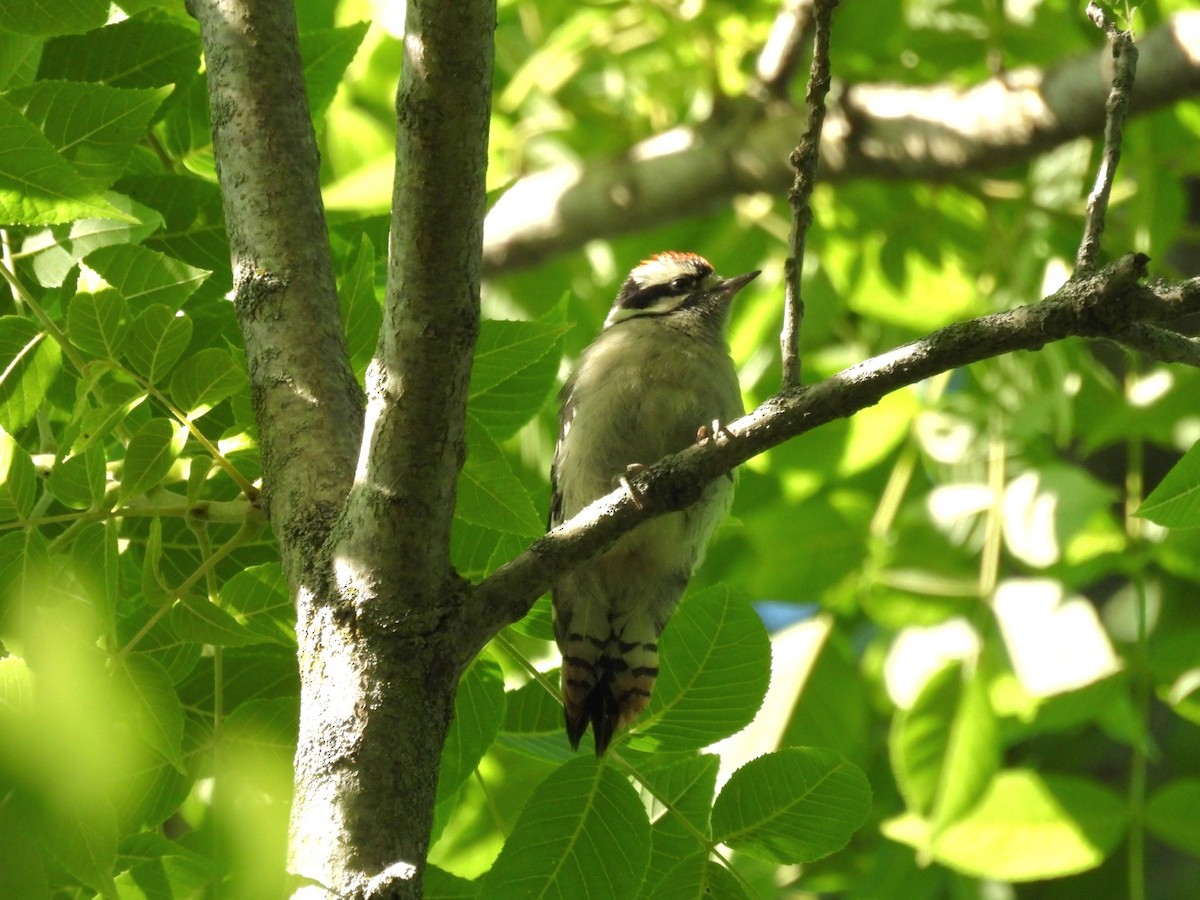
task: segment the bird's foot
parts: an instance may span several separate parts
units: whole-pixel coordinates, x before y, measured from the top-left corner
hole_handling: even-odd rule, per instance
[[[720,420],[715,419],[708,425],[702,425],[697,429],[696,438],[696,444],[702,444],[709,440],[716,440],[720,438],[732,436],[730,432]]]
[[[643,496],[643,492],[629,480],[628,476],[643,472],[647,467],[643,464],[637,463],[633,463],[626,466],[626,470],[625,474],[618,476],[617,480],[620,485],[624,487],[635,507],[639,510],[644,509]]]
[[[702,425],[697,429],[696,440],[696,444],[702,444],[710,440],[718,440],[722,438],[727,438],[732,436],[731,432],[717,419],[713,419],[710,425]],[[726,478],[733,482],[733,472],[726,472]]]

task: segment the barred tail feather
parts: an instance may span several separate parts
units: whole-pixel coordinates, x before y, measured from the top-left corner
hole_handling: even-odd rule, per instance
[[[577,632],[572,632],[567,635],[562,647],[563,659],[561,681],[566,728],[573,749],[578,749],[579,742],[593,716],[594,698],[598,693],[607,693],[599,690],[603,672],[601,666],[606,642]]]
[[[658,672],[657,644],[652,642],[622,641],[613,631],[606,642],[576,633],[567,636],[567,651],[563,657],[562,686],[566,731],[572,747],[576,750],[590,723],[593,730],[596,754],[603,755],[615,734],[630,727],[648,704]],[[590,651],[598,653],[592,662]]]

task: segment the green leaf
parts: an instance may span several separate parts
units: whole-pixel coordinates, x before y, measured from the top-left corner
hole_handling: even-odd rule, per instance
[[[924,686],[910,709],[896,715],[889,741],[893,767],[899,787],[910,809],[930,820],[932,837],[972,807],[983,794],[1000,764],[998,727],[987,697],[986,689],[979,678],[966,673],[961,662],[955,662],[939,670]]]
[[[1200,441],[1197,441],[1174,465],[1144,500],[1135,514],[1165,527],[1174,528],[1190,528],[1200,526]]]
[[[1111,792],[1090,781],[1076,777],[1044,775],[1028,770],[1007,770],[996,775],[980,803],[968,815],[949,826],[933,845],[932,859],[959,872],[976,877],[1017,882],[1061,877],[1098,867],[1122,839],[1127,821],[1124,803]],[[925,844],[924,825],[911,816],[884,823],[883,832],[889,837],[914,847]]]
[[[627,900],[636,893],[643,879],[649,857],[649,826],[641,800],[626,779],[600,761],[581,756],[553,772],[535,789],[522,810],[493,867],[481,879],[479,896],[503,900],[550,896],[568,898],[585,897],[589,900]]]
[[[128,304],[120,293],[112,289],[104,289],[96,293],[78,293],[71,299],[68,309],[68,334],[73,344],[84,352],[100,358],[116,360],[120,358],[122,346],[127,329]]]
[[[510,626],[513,630],[522,635],[550,642],[555,640],[553,628],[553,615],[552,606],[549,594],[545,594],[536,601],[525,616]]]
[[[243,369],[228,350],[221,347],[210,347],[198,351],[183,361],[173,373],[170,384],[170,395],[175,404],[193,420],[201,416],[223,400],[240,391],[248,389],[247,377]]]
[[[247,630],[265,640],[294,647],[296,642],[295,627],[295,613],[285,576],[279,563],[273,562],[247,568],[231,577],[220,589],[221,603]]]
[[[199,35],[179,25],[131,18],[82,35],[60,37],[48,41],[43,51],[38,76],[42,80],[59,79],[82,82],[100,82],[116,87],[145,88],[183,82],[196,75],[199,57]]]
[[[33,676],[24,660],[15,656],[0,657],[0,710],[11,712],[30,712],[33,708]]]
[[[644,766],[639,770],[649,789],[654,791],[646,797],[651,819],[651,855],[649,867],[639,896],[647,900],[654,900],[681,884],[677,880],[683,872],[679,867],[689,860],[706,860],[709,854],[707,848],[696,838],[696,831],[707,837],[709,833],[709,821],[720,760],[716,755],[705,754],[690,757],[664,766]],[[704,880],[705,874],[701,866],[699,871],[685,880],[688,884]]]
[[[47,484],[49,490],[61,503],[70,508],[84,510],[96,507],[105,496],[106,478],[106,458],[101,444],[91,444],[83,453],[74,455],[59,462],[51,472]]]
[[[375,252],[368,236],[363,233],[358,249],[348,270],[343,277],[338,289],[341,314],[345,330],[349,355],[355,373],[361,376],[376,349],[382,324],[382,308],[375,294]]]
[[[443,748],[438,787],[439,801],[449,796],[474,772],[483,756],[494,740],[504,716],[505,691],[503,673],[495,662],[480,656],[469,667],[460,680],[456,694],[454,716],[449,734]]]
[[[123,214],[122,220],[103,218],[89,218],[79,219],[67,224],[49,226],[27,233],[21,243],[22,255],[31,258],[32,270],[39,284],[49,287],[62,286],[80,260],[96,249],[118,243],[141,242],[164,226],[163,220],[158,212],[125,196],[110,191],[103,194],[106,200]]]
[[[752,760],[733,774],[714,803],[712,815],[713,839],[754,857],[783,864],[815,861],[845,846],[865,819],[871,807],[871,789],[863,772],[834,751],[822,748],[787,748]]]
[[[116,898],[116,893],[112,878],[116,863],[118,832],[116,816],[112,808],[101,801],[87,805],[80,803],[66,805],[44,831],[42,838],[48,850],[71,875],[106,898]]]
[[[169,675],[160,663],[143,653],[118,654],[111,660],[114,678],[124,691],[125,701],[122,709],[132,717],[137,732],[142,739],[181,773],[186,773],[182,752],[184,721],[183,710]]]
[[[1192,856],[1200,856],[1200,797],[1200,778],[1179,778],[1165,785],[1151,796],[1146,806],[1146,822],[1150,830],[1164,842]]]
[[[49,549],[45,538],[40,531],[30,528],[0,534],[0,638],[9,652],[22,655],[27,637],[25,631],[27,626],[26,615],[36,600],[44,594],[50,563]]]
[[[460,473],[456,516],[469,523],[496,531],[530,538],[540,536],[544,530],[543,523],[534,506],[528,491],[514,473],[501,448],[479,428],[471,430],[467,459]]]
[[[494,741],[504,714],[505,695],[503,674],[498,664],[479,656],[461,677],[456,693],[454,715],[446,741],[443,747],[437,789],[437,807],[435,812],[434,841],[456,804],[458,788],[471,776]]]
[[[180,843],[151,832],[140,832],[124,839],[119,846],[119,868],[124,869],[114,880],[121,900],[166,900],[170,898],[199,897],[215,893],[221,880],[220,868],[215,862],[184,848]]]
[[[491,528],[470,523],[456,516],[453,523],[451,539],[451,559],[456,570],[464,577],[473,580],[481,580],[501,565],[519,554],[530,542],[530,537],[510,534]]]
[[[332,101],[346,69],[352,61],[367,31],[369,23],[361,22],[339,28],[307,30],[300,33],[300,49],[304,67],[304,76],[309,102],[310,112],[314,119],[320,118]]]
[[[295,695],[264,699],[250,700],[237,706],[226,719],[225,725],[227,742],[231,749],[244,753],[248,751],[264,758],[282,762],[290,767],[294,756],[298,731],[299,711],[298,699]]]
[[[160,381],[178,361],[186,349],[191,339],[192,325],[190,318],[176,315],[169,307],[154,305],[147,308],[133,320],[126,336],[125,347],[125,358],[134,370],[152,382]]]
[[[747,895],[729,870],[701,855],[682,860],[667,873],[653,894],[642,894],[654,900],[747,900]]]
[[[641,750],[688,750],[703,747],[740,730],[752,720],[765,695],[770,675],[770,643],[761,620],[745,598],[720,585],[686,596],[669,621],[660,639],[660,672],[649,707],[637,724],[629,746]]]
[[[61,349],[49,336],[30,320],[17,316],[2,316],[0,320],[0,426],[10,433],[16,432],[31,420],[43,401],[60,368],[61,362]]]
[[[118,544],[119,525],[113,518],[101,523],[92,523],[82,526],[71,545],[71,557],[74,564],[74,573],[84,595],[96,610],[97,618],[103,634],[112,636],[115,632],[116,609],[120,590],[120,560]]]
[[[788,722],[780,741],[781,746],[813,745],[835,749],[848,759],[861,765],[869,752],[871,723],[868,691],[858,671],[858,663],[847,637],[835,623],[817,649],[815,660],[809,655],[805,664],[785,667],[787,674],[772,672],[772,687],[778,678],[795,678],[788,696],[795,697]],[[791,653],[792,657],[801,655],[796,649],[811,647],[814,622],[788,632],[786,636],[773,635],[772,654]]]
[[[130,244],[115,244],[98,248],[84,258],[85,264],[100,274],[108,284],[120,291],[125,299],[139,308],[149,304],[161,304],[173,312],[182,306],[187,299],[212,274],[209,270],[193,267],[179,260],[147,248]]]
[[[108,15],[109,7],[108,0],[56,0],[52,3],[32,3],[14,2],[0,4],[0,30],[29,35],[45,36],[83,33],[104,25]]]
[[[6,148],[0,156],[0,224],[47,225],[87,217],[123,219],[127,217],[95,191],[78,171],[59,154],[47,138],[6,99],[0,97],[0,145]]]
[[[474,882],[454,875],[429,863],[425,868],[423,884],[423,895],[426,900],[474,900],[478,895],[478,885]]]
[[[494,439],[501,440],[514,434],[539,411],[552,392],[556,382],[562,349],[562,335],[572,327],[560,321],[529,322],[485,320],[481,323],[479,339],[476,346],[469,390],[469,409],[472,416]]]
[[[506,691],[502,729],[506,731],[525,733],[560,731],[563,727],[562,705],[537,681],[528,681],[519,687]],[[557,673],[553,672],[548,674],[553,682]]]
[[[150,604],[161,604],[171,597],[171,590],[164,580],[161,569],[163,543],[162,538],[162,518],[156,516],[151,519],[146,540],[141,573],[141,589],[144,597]]]
[[[166,222],[165,229],[146,240],[145,244],[194,265],[210,269],[220,274],[221,290],[231,283],[230,266],[230,250],[226,239],[221,196],[217,185],[201,178],[181,175],[163,176],[143,176],[127,176],[120,183],[123,190],[136,200],[158,212]]]
[[[14,33],[6,29],[0,28],[0,86],[5,88],[27,83],[33,80],[44,41],[32,36]]]
[[[119,496],[123,504],[155,487],[166,477],[182,450],[187,437],[187,428],[176,426],[170,419],[156,418],[148,421],[132,436],[126,450]]]
[[[41,81],[6,93],[6,98],[42,133],[94,190],[108,188],[127,166],[134,146],[143,136],[154,114],[171,91],[166,88],[139,90],[120,89],[102,85],[60,81]]]
[[[227,612],[206,599],[190,595],[182,598],[172,608],[168,616],[168,622],[172,631],[181,639],[187,642],[225,647],[239,647],[262,642],[268,639],[255,633],[240,623]]]
[[[0,522],[26,518],[32,514],[37,497],[37,476],[31,458],[13,439],[6,431],[0,428]]]

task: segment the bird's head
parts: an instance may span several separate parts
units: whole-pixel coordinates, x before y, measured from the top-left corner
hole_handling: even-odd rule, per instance
[[[646,317],[670,318],[682,316],[701,321],[710,321],[720,328],[727,319],[729,302],[740,289],[760,274],[758,270],[731,278],[718,277],[709,261],[696,254],[688,252],[666,251],[646,259],[633,269],[624,282],[605,322],[605,329],[635,318]]]

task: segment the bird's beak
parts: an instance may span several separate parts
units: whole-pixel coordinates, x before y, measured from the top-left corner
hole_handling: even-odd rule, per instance
[[[725,297],[730,299],[737,293],[747,284],[756,278],[761,272],[761,270],[755,270],[744,274],[723,280],[717,287],[717,292]]]

